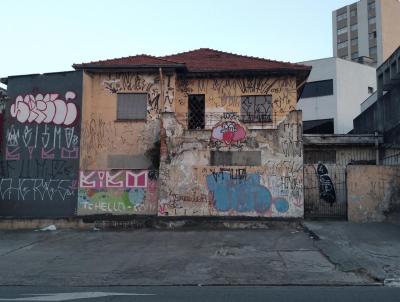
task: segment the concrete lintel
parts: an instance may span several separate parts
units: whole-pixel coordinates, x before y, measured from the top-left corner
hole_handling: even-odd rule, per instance
[[[318,145],[375,145],[377,138],[380,145],[383,143],[383,136],[376,136],[372,134],[351,135],[349,134],[303,134],[303,143],[305,146]]]

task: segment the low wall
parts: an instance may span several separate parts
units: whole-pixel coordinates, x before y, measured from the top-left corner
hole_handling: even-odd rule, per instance
[[[367,165],[357,166],[349,165],[347,168],[347,185],[348,207],[348,220],[354,222],[380,222],[384,221],[392,214],[400,211],[400,167],[396,166],[379,166]]]

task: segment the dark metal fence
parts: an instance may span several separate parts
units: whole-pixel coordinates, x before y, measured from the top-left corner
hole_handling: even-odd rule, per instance
[[[347,202],[346,179],[346,171],[345,167],[334,164],[323,164],[308,164],[304,165],[304,209],[306,218],[322,218],[347,219]]]

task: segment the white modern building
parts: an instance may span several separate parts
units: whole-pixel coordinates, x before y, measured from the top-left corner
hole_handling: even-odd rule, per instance
[[[360,106],[363,102],[376,91],[376,69],[370,66],[334,57],[301,62],[301,64],[312,66],[312,70],[296,108],[303,111],[303,127],[304,133],[330,133],[343,134],[347,133],[353,129],[353,119],[361,113]]]

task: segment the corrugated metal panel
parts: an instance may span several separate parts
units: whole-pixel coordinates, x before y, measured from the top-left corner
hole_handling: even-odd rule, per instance
[[[118,106],[117,111],[117,118],[122,120],[127,119],[139,119],[141,120],[146,119],[147,113],[147,93],[119,93],[117,96],[117,102]]]

